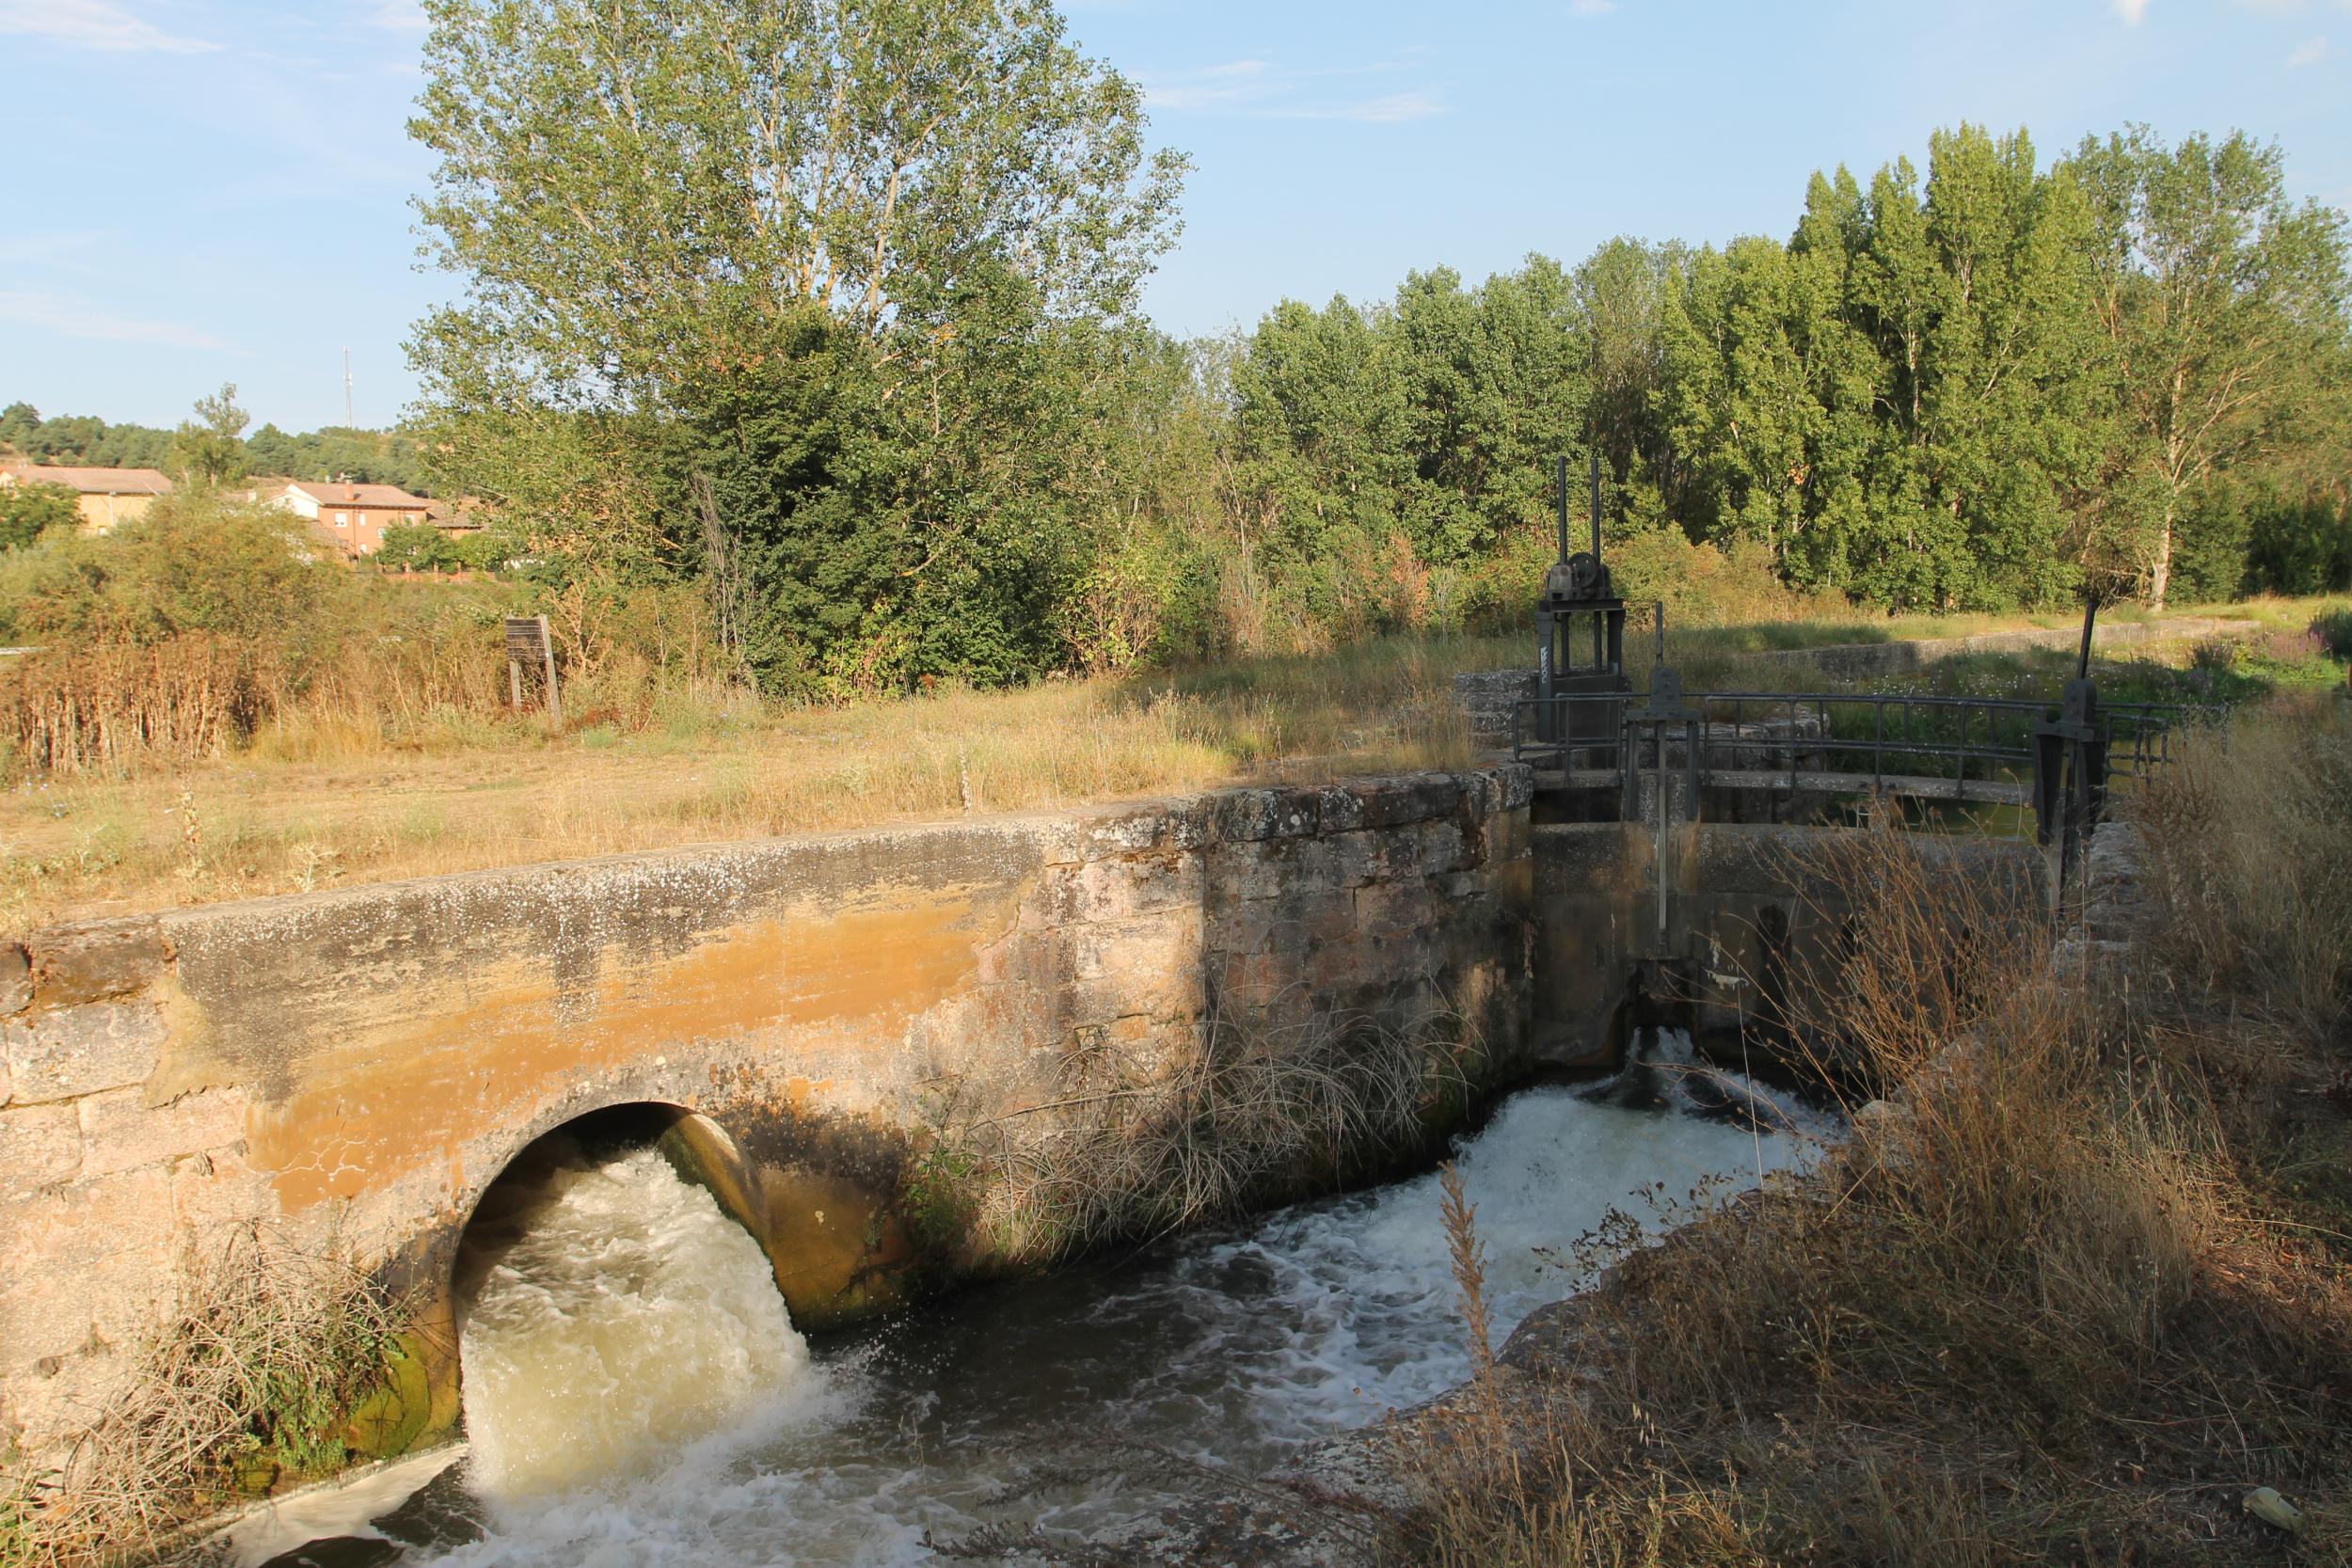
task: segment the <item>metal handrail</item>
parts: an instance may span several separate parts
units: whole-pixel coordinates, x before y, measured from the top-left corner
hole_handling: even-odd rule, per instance
[[[2056,714],[2058,704],[2044,700],[1931,694],[1727,690],[1686,693],[1683,703],[1708,718],[1697,733],[1700,772],[1785,771],[1793,789],[1801,772],[1869,779],[1875,788],[1891,776],[1948,780],[1956,799],[1966,800],[1970,784],[2012,785],[2034,766],[2035,735]],[[1549,758],[1564,769],[1579,759],[1590,770],[1619,772],[1635,726],[1646,726],[1640,693],[1577,692],[1515,700],[1511,730],[1513,755],[1523,760]],[[2107,777],[2138,779],[2170,761],[2170,735],[2185,721],[2206,716],[2201,709],[2150,703],[2101,704],[2098,716],[2106,739]],[[1567,715],[1575,704],[1611,704],[1622,712],[1613,735],[1541,739],[1545,728],[1564,737],[1574,734]],[[1868,735],[1839,735],[1838,719],[1867,711]],[[1717,759],[1727,750],[1735,766],[1745,757],[1772,758],[1763,769],[1721,767]],[[1777,736],[1741,734],[1750,722],[1785,723],[1788,731]],[[1548,710],[1554,716],[1550,726],[1528,721]],[[1798,733],[1798,721],[1809,718],[1815,726],[1810,734]],[[1714,725],[1727,720],[1734,733],[1719,736]],[[1820,759],[1813,767],[1799,767],[1804,756]]]

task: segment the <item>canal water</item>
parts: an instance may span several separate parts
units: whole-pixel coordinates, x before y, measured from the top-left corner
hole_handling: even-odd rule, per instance
[[[1315,1441],[1438,1394],[1470,1370],[1433,1175],[1299,1206],[1041,1279],[995,1287],[811,1346],[792,1327],[752,1241],[649,1149],[576,1163],[510,1215],[507,1249],[484,1288],[463,1339],[470,1449],[402,1504],[363,1496],[350,1519],[288,1521],[308,1542],[246,1538],[246,1563],[472,1568],[662,1568],[666,1565],[899,1565],[939,1560],[927,1545],[995,1522],[1089,1535],[1155,1513],[1167,1496],[1113,1481],[1070,1478],[1013,1503],[996,1496],[1037,1465],[1108,1455],[1136,1440],[1248,1475]],[[1486,1247],[1497,1341],[1533,1307],[1579,1289],[1570,1247],[1615,1208],[1644,1220],[1720,1176],[1722,1197],[1801,1160],[1830,1129],[1817,1115],[1759,1086],[1689,1073],[1688,1044],[1671,1036],[1614,1080],[1522,1090],[1455,1150]]]

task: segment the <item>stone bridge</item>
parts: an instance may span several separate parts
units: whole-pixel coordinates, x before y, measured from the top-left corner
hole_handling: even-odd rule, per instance
[[[1530,770],[1509,766],[1310,787],[1248,788],[1138,804],[679,849],[207,907],[40,931],[0,950],[0,1444],[38,1452],[86,1421],[172,1292],[178,1259],[223,1227],[261,1221],[306,1246],[340,1246],[425,1303],[429,1338],[447,1345],[460,1238],[485,1190],[540,1137],[590,1117],[632,1115],[674,1132],[769,1255],[797,1321],[819,1326],[890,1304],[928,1281],[992,1266],[977,1240],[944,1259],[909,1232],[902,1191],[947,1107],[1049,1129],[1074,1078],[1151,1085],[1195,1058],[1215,1018],[1277,1024],[1324,1015],[1451,1031],[1484,1090],[1613,1052],[1644,959],[1672,949],[1713,977],[1689,1016],[1702,1037],[1736,1039],[1752,999],[1740,976],[1800,970],[1835,918],[1836,890],[1804,886],[1791,851],[1808,829],[1532,823]],[[2023,847],[1980,843],[1949,852],[2025,867]],[[454,1413],[454,1363],[435,1366],[438,1415]],[[1661,843],[1670,908],[1658,918]]]

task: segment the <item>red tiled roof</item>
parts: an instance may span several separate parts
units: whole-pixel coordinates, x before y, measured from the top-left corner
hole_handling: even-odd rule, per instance
[[[56,483],[87,495],[167,495],[174,486],[167,475],[151,468],[127,468],[21,464],[8,466],[6,470],[22,483]]]
[[[427,503],[424,499],[412,495],[398,486],[389,484],[296,481],[288,487],[298,490],[322,505],[370,508],[422,509]]]

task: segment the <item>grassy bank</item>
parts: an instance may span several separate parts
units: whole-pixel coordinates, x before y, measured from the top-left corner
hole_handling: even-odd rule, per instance
[[[1584,1239],[1588,1254],[1620,1259],[1607,1288],[1538,1322],[1517,1354],[1421,1441],[1424,1485],[1391,1556],[1418,1564],[1923,1564],[2344,1562],[2352,1552],[2352,719],[2334,699],[2304,699],[2206,736],[2135,805],[2146,831],[2149,929],[2124,970],[2092,985],[2054,962],[2045,932],[1994,940],[2013,913],[1925,879],[1899,834],[1871,835],[1847,883],[1876,890],[1831,1018],[1819,1019],[1894,1097],[1816,1175],[1645,1249],[1623,1234]],[[2264,1487],[2299,1512],[2291,1528],[2249,1510]],[[1474,1265],[1474,1233],[1456,1220],[1463,1259]]]
[[[1264,780],[1461,765],[1472,750],[1449,686],[1455,673],[1527,662],[1526,637],[1378,641],[1318,656],[1262,658],[1147,676],[1057,681],[1006,692],[941,691],[823,706],[773,703],[715,681],[621,682],[576,690],[564,733],[478,702],[403,706],[345,691],[319,707],[294,703],[220,753],[166,768],[16,777],[0,803],[0,927],[711,840],[1071,804]],[[1829,618],[1675,630],[1669,653],[1693,684],[1789,684],[1787,664],[1747,659],[1784,647],[2014,628],[2018,620],[1891,621]],[[2182,700],[2256,694],[2298,680],[2342,679],[2341,668],[2304,649],[2311,602],[2280,601],[2233,609],[2272,624],[2268,638],[2221,672],[2201,671],[2190,645],[2136,647],[2125,673],[2138,691]],[[1899,682],[1936,689],[2055,689],[2070,663],[2056,653],[1953,661]],[[1652,642],[1629,637],[1639,682]]]

